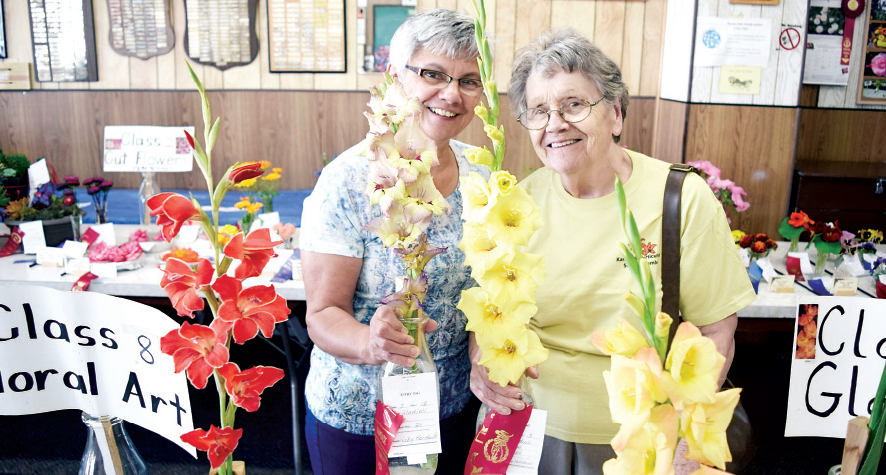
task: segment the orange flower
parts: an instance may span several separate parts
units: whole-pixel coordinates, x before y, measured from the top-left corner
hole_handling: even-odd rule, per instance
[[[241,261],[235,272],[235,276],[238,280],[260,275],[263,269],[275,254],[273,248],[283,241],[270,241],[270,229],[262,228],[249,233],[245,240],[242,233],[235,235],[224,248],[224,255]]]
[[[161,280],[160,285],[167,293],[173,306],[180,316],[192,318],[194,310],[201,310],[205,307],[203,301],[197,294],[197,290],[201,291],[210,284],[214,270],[211,263],[205,259],[199,259],[196,271],[188,264],[181,260],[173,257],[167,260]]]
[[[805,212],[799,211],[801,212],[792,212],[788,222],[791,226],[808,228],[816,223],[808,217],[808,216]]]
[[[179,232],[182,225],[187,221],[199,221],[201,216],[201,212],[194,204],[191,200],[179,194],[167,192],[158,194],[153,196],[147,200],[147,205],[150,209],[150,216],[157,216],[156,224],[161,227],[161,236],[168,242],[172,240]]]
[[[260,407],[260,396],[263,391],[284,377],[284,371],[278,368],[261,366],[257,366],[247,370],[241,371],[235,363],[230,362],[219,368],[219,373],[225,380],[226,391],[232,398],[234,404],[245,409],[249,412],[255,412]]]
[[[209,431],[205,431],[201,429],[197,429],[181,436],[181,440],[193,446],[199,450],[206,451],[212,468],[219,468],[225,461],[225,460],[236,448],[242,435],[243,429],[234,429],[231,427],[218,428],[211,424]]]
[[[169,252],[163,255],[161,259],[164,261],[166,261],[171,258],[175,258],[187,263],[195,263],[199,261],[199,256],[196,252],[189,248],[174,248]]]
[[[243,289],[241,281],[226,275],[221,275],[211,287],[217,292],[222,301],[218,311],[218,318],[212,323],[213,327],[220,331],[233,327],[234,342],[241,344],[256,336],[260,328],[265,337],[270,338],[273,334],[273,330],[276,323],[286,321],[290,312],[285,299],[278,295],[273,286],[263,286],[259,285]]]
[[[229,361],[229,349],[225,346],[226,340],[226,334],[218,332],[210,327],[184,322],[180,328],[171,331],[161,339],[161,352],[173,357],[176,374],[186,369],[188,378],[196,389],[204,389],[209,376],[215,368],[219,368]]]

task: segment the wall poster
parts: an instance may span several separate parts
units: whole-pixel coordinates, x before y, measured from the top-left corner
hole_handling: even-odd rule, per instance
[[[867,34],[863,46],[863,60],[859,91],[857,103],[862,104],[886,104],[886,0],[871,0],[868,4],[864,16]]]
[[[384,72],[389,62],[389,48],[391,38],[398,27],[409,17],[415,15],[416,11],[415,3],[399,0],[359,0],[357,4],[357,38],[358,56],[363,59],[360,61],[362,73]]]
[[[184,43],[186,53],[189,59],[201,64],[213,66],[222,70],[251,63],[258,54],[258,40],[256,29],[257,0],[184,0],[186,20]]]
[[[843,86],[848,85],[850,66],[846,64],[841,64],[844,37],[845,17],[841,9],[841,0],[811,0],[808,12],[806,45],[803,78],[803,84],[817,84]]]
[[[132,56],[144,59],[164,54],[172,50],[175,39],[173,29],[170,22],[170,3],[166,0],[107,0],[110,24],[109,40],[113,50],[119,54],[126,56]]]
[[[29,0],[29,11],[35,72],[37,82],[82,82],[98,80],[92,5],[92,0]]]
[[[270,72],[346,72],[345,0],[267,0],[270,65]]]

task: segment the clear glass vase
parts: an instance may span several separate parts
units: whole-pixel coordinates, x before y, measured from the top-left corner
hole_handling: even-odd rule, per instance
[[[149,198],[159,193],[159,190],[154,179],[154,172],[142,172],[143,181],[142,182],[138,193],[139,201],[139,213],[140,225],[147,225],[151,223],[150,210],[146,203]]]
[[[110,416],[94,417],[84,412],[80,415],[88,430],[86,445],[81,461],[79,475],[101,475],[114,473],[118,475],[148,475],[148,470],[144,462],[134,446],[124,427],[122,419]],[[104,460],[107,453],[109,461]],[[112,471],[106,471],[106,466]]]
[[[415,359],[415,364],[409,367],[402,366],[388,361],[382,365],[379,374],[377,386],[379,400],[385,403],[385,396],[382,382],[384,378],[427,373],[433,373],[434,377],[437,395],[436,400],[439,406],[440,397],[439,376],[428,346],[423,327],[428,318],[419,309],[412,316],[401,318],[400,322],[405,326],[410,336],[414,339],[414,343],[419,349],[419,354]],[[389,459],[390,474],[395,475],[410,475],[415,474],[430,475],[435,473],[438,461],[438,454],[428,454],[426,462],[419,464],[409,464],[406,456],[394,457]]]
[[[535,406],[535,402],[529,379],[523,374],[515,385],[523,391],[523,401],[527,406],[531,405]],[[484,402],[479,409],[476,423],[475,432],[479,431],[481,426],[491,410]]]

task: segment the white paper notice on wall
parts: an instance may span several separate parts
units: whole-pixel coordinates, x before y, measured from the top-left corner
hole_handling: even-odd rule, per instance
[[[701,67],[711,67],[727,65],[756,66],[764,67],[768,65],[770,52],[773,46],[770,20],[766,18],[738,19],[711,17],[699,17],[697,22],[698,26],[696,32],[694,65]]]
[[[184,130],[193,136],[194,126],[159,127],[155,126],[106,126],[104,131],[103,156],[103,172],[184,172],[191,171],[193,167],[192,151]]]

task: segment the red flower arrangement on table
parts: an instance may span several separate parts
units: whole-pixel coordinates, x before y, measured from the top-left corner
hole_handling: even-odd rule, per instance
[[[760,233],[756,234],[748,234],[743,236],[738,243],[739,247],[748,249],[751,258],[756,258],[758,259],[766,256],[772,250],[777,249],[777,243],[764,233]]]
[[[259,275],[275,253],[273,248],[282,241],[271,241],[269,229],[259,229],[245,236],[239,232],[224,245],[219,242],[218,214],[221,201],[229,189],[243,180],[260,176],[263,172],[253,163],[231,166],[217,184],[213,181],[211,151],[216,139],[220,118],[211,124],[211,109],[202,84],[188,64],[192,77],[201,95],[205,126],[204,147],[185,131],[197,163],[205,178],[210,192],[212,217],[207,215],[197,201],[174,193],[161,193],[150,198],[147,204],[161,229],[162,238],[171,242],[186,221],[198,221],[213,247],[215,264],[206,258],[199,258],[194,265],[175,257],[166,258],[160,285],[167,293],[173,306],[180,316],[192,318],[193,312],[204,308],[204,297],[214,317],[209,326],[184,322],[181,327],[161,338],[161,352],[173,357],[176,372],[187,371],[187,376],[194,388],[205,389],[210,376],[214,377],[220,405],[220,428],[212,424],[208,430],[198,429],[183,435],[182,440],[207,453],[210,465],[224,475],[232,472],[232,454],[239,442],[244,429],[233,429],[237,407],[253,412],[259,408],[261,392],[284,377],[283,369],[261,366],[243,370],[229,360],[231,342],[241,344],[261,333],[270,339],[276,323],[287,321],[289,312],[285,299],[276,293],[273,285],[243,288],[242,280]],[[227,272],[236,259],[239,263],[230,277]]]

